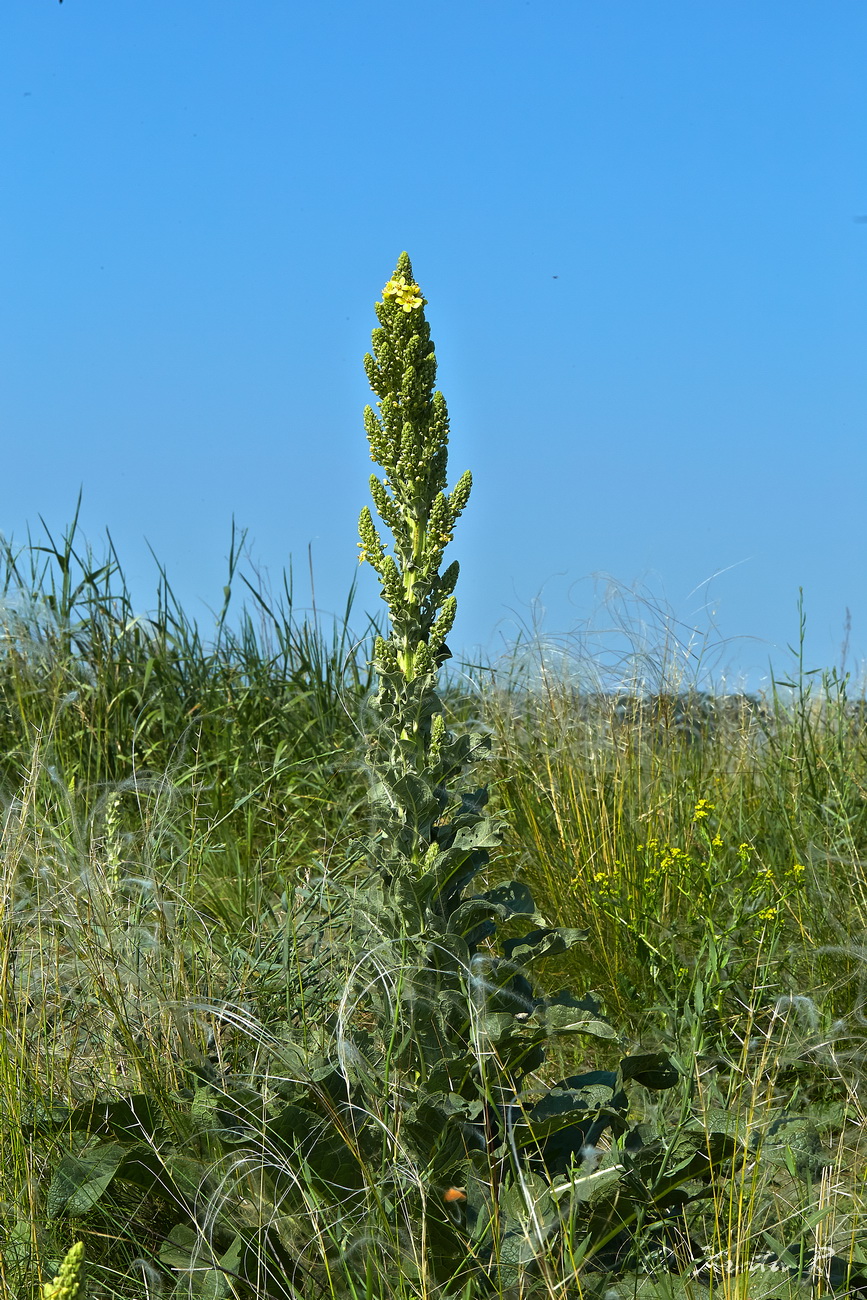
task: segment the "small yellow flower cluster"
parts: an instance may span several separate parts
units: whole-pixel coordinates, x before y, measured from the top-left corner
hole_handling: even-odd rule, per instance
[[[383,301],[394,299],[404,312],[409,312],[423,305],[423,300],[418,283],[408,284],[404,275],[390,279],[383,289]]]
[[[678,847],[668,844],[660,845],[660,841],[656,838],[650,838],[646,843],[637,845],[639,851],[645,850],[656,858],[656,862],[647,868],[646,879],[649,884],[655,883],[661,873],[676,865],[684,867],[690,862],[690,853]]]
[[[777,915],[779,909],[775,906],[769,906],[756,913],[756,919],[763,921],[772,921]]]
[[[773,868],[766,866],[761,866],[757,864],[747,878],[746,889],[747,894],[755,899],[762,901],[775,894],[779,897],[780,892],[776,882],[776,876]],[[755,914],[761,919],[771,919],[764,916],[760,912]],[[743,864],[747,866],[746,859],[742,858]]]
[[[695,805],[694,812],[693,821],[698,822],[709,816],[710,812],[715,809],[715,805],[711,803],[706,799],[699,799]]]
[[[604,871],[600,871],[594,873],[592,878],[596,894],[599,899],[611,898],[616,896],[617,891],[608,872]]]

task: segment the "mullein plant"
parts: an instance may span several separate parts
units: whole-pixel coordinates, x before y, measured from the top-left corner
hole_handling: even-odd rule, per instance
[[[424,1009],[423,1026],[440,1025],[430,1042],[431,1057],[414,1062],[416,1070],[441,1064],[446,1039],[454,1048],[456,1020],[464,1019],[463,1040],[470,1024],[456,997],[455,974],[465,993],[481,945],[494,933],[496,921],[525,913],[541,923],[526,887],[514,884],[468,897],[465,892],[501,841],[501,826],[486,813],[488,791],[471,780],[474,766],[485,757],[491,744],[486,733],[449,731],[437,686],[440,667],[450,656],[447,641],[456,617],[457,560],[440,571],[457,522],[470,498],[472,478],[467,470],[449,491],[447,479],[449,420],[444,396],[434,388],[437,365],[423,298],[407,254],[403,253],[375,308],[379,322],[364,366],[379,409],[367,406],[364,419],[371,457],[383,473],[370,475],[370,490],[376,513],[391,537],[385,540],[369,506],[362,509],[359,525],[361,559],[376,570],[390,620],[390,635],[375,640],[374,661],[378,682],[368,749],[372,833],[357,847],[370,869],[369,884],[360,894],[384,943],[399,942],[404,958],[421,961],[422,977],[404,1000]],[[536,937],[542,947],[566,946],[580,935],[542,929]],[[425,1032],[412,1042],[424,1053]],[[491,980],[475,980],[492,994]],[[522,1000],[530,991],[522,979]],[[451,1029],[440,1021],[444,1009]]]
[[[538,914],[526,887],[515,882],[469,897],[465,892],[501,841],[501,825],[487,814],[488,791],[471,780],[474,768],[489,753],[490,736],[479,732],[450,732],[437,686],[440,667],[451,656],[446,642],[456,618],[457,560],[440,571],[457,522],[469,499],[473,479],[467,470],[450,491],[447,482],[449,423],[444,396],[434,389],[437,365],[423,298],[407,254],[403,252],[376,308],[379,323],[364,365],[379,408],[366,407],[364,420],[372,459],[383,471],[369,478],[374,508],[392,538],[386,542],[368,506],[362,510],[359,523],[361,560],[375,568],[389,613],[390,636],[375,639],[374,664],[378,681],[368,752],[372,833],[359,847],[376,881],[375,897],[393,910],[394,938],[429,940],[424,956],[437,965],[436,948],[441,942],[468,972],[501,921],[524,914],[537,924],[534,933],[508,945],[513,966],[518,947],[523,959],[563,950],[585,936],[578,930],[549,929]],[[512,986],[521,985],[525,1013],[534,1003],[524,974]]]
[[[618,1038],[592,998],[576,999],[565,989],[549,997],[538,992],[531,970],[534,960],[566,951],[585,932],[547,926],[525,884],[514,881],[475,893],[470,888],[500,842],[501,826],[487,813],[488,790],[472,781],[474,767],[488,753],[488,735],[449,730],[436,684],[456,615],[457,561],[441,569],[459,517],[469,501],[472,479],[466,471],[449,491],[447,476],[449,424],[445,399],[435,388],[436,362],[423,296],[404,252],[375,307],[379,322],[364,366],[379,407],[365,409],[365,425],[372,459],[382,470],[369,479],[373,504],[389,541],[366,506],[359,522],[361,560],[375,568],[389,615],[390,635],[377,638],[373,654],[378,683],[368,753],[371,782],[371,833],[357,846],[356,857],[366,869],[356,894],[365,937],[359,940],[358,982],[376,1008],[384,1056],[374,1065],[372,1035],[362,1030],[348,1059],[367,1098],[385,1074],[398,1101],[399,1151],[411,1153],[425,1183],[439,1190],[439,1231],[432,1201],[426,1226],[432,1254],[447,1271],[466,1267],[467,1253],[502,1282],[517,1276],[501,1270],[539,1264],[543,1243],[562,1227],[564,1205],[543,1192],[550,1180],[574,1174],[584,1148],[607,1130],[615,1137],[627,1132],[625,1080],[634,1079],[653,1089],[673,1087],[678,1075],[662,1055],[624,1058],[618,1070],[595,1073],[591,1081],[602,1089],[591,1103],[584,1089],[592,1076],[574,1076],[541,1096],[525,1086],[544,1061],[552,1035],[582,1033],[609,1040]],[[603,1239],[615,1237],[625,1224],[614,1194],[596,1222]],[[502,923],[508,926],[496,949],[492,946]]]
[[[437,688],[438,667],[450,656],[446,641],[456,616],[457,560],[439,572],[457,521],[469,499],[473,479],[467,470],[450,492],[447,487],[448,413],[442,393],[434,390],[437,366],[422,294],[414,279],[409,256],[404,252],[376,307],[380,327],[373,332],[373,354],[365,357],[365,369],[380,412],[365,408],[365,425],[372,459],[384,472],[370,477],[371,496],[378,515],[391,534],[391,554],[367,506],[362,510],[359,525],[361,560],[375,568],[389,613],[391,635],[375,640],[374,663],[379,681],[375,702],[377,721],[370,740],[369,762],[374,778],[371,800],[377,836],[372,860],[390,891],[412,904],[404,920],[424,929],[434,912],[440,919],[461,887],[487,861],[487,851],[499,842],[497,828],[483,815],[483,791],[457,799],[454,786],[473,758],[481,758],[488,745],[487,737],[449,734]]]

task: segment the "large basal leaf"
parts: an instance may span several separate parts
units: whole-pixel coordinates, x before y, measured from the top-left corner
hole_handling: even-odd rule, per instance
[[[512,1016],[512,1024],[497,1042],[497,1056],[503,1076],[512,1080],[512,1088],[516,1087],[520,1079],[541,1067],[545,1060],[548,1035],[547,1031],[534,1028]]]
[[[295,1287],[305,1275],[298,1261],[285,1249],[274,1231],[266,1226],[236,1233],[227,1248],[218,1254],[213,1242],[185,1224],[178,1224],[163,1242],[159,1252],[160,1263],[179,1275],[175,1296],[193,1295],[198,1300],[218,1300],[222,1297],[238,1294],[237,1283],[247,1284],[252,1295],[279,1300],[288,1300],[297,1294]]]
[[[7,1281],[23,1280],[30,1268],[34,1253],[34,1233],[33,1226],[28,1220],[20,1219],[7,1230],[2,1243],[2,1252],[0,1256]]]
[[[538,1134],[545,1134],[605,1108],[626,1112],[626,1094],[619,1089],[617,1072],[610,1071],[593,1071],[572,1077],[554,1086],[538,1101],[521,1107],[521,1119]]]
[[[546,1027],[550,1033],[583,1033],[607,1040],[616,1040],[620,1037],[612,1024],[600,1013],[598,1003],[590,996],[577,1000],[565,989],[544,1000],[545,1004],[536,1011],[534,1018]]]
[[[623,1080],[633,1080],[648,1089],[658,1091],[672,1088],[679,1082],[682,1076],[679,1070],[665,1053],[651,1053],[624,1057],[620,1063],[620,1075]]]
[[[628,1172],[633,1171],[637,1177],[636,1186],[651,1194],[654,1199],[658,1199],[685,1182],[697,1178],[706,1178],[720,1171],[722,1166],[732,1159],[743,1149],[738,1140],[729,1134],[718,1131],[680,1137],[672,1143],[660,1141],[652,1142],[633,1153],[623,1152],[622,1160]]]
[[[518,938],[507,939],[503,941],[503,951],[507,960],[526,964],[545,956],[562,954],[577,943],[586,940],[589,931],[570,928],[556,928],[540,927]]]
[[[550,1176],[564,1175],[581,1163],[585,1149],[596,1145],[607,1129],[617,1137],[626,1130],[626,1094],[617,1090],[618,1076],[612,1072],[599,1071],[576,1077],[581,1086],[573,1088],[560,1086],[553,1088],[541,1099],[529,1106],[514,1107],[513,1137],[516,1144],[526,1152],[534,1163],[542,1166]]]
[[[823,1144],[816,1125],[809,1116],[788,1113],[784,1113],[771,1124],[761,1142],[761,1158],[794,1169],[799,1179],[809,1184],[821,1177],[823,1169],[831,1165],[832,1161]]]
[[[202,1160],[177,1152],[167,1152],[164,1156],[154,1149],[143,1144],[138,1144],[130,1149],[118,1170],[117,1177],[133,1184],[149,1196],[158,1195],[177,1208],[186,1204],[193,1205],[201,1199],[203,1193],[209,1193],[214,1189],[210,1166]]]
[[[161,1244],[159,1251],[159,1261],[168,1268],[190,1272],[195,1268],[201,1267],[203,1258],[209,1263],[213,1262],[214,1257],[209,1245],[204,1241],[201,1232],[195,1230],[185,1223],[175,1225]]]
[[[162,1124],[162,1112],[158,1102],[145,1094],[136,1094],[129,1097],[103,1102],[95,1101],[75,1109],[67,1120],[70,1127],[87,1131],[96,1135],[110,1135],[120,1140],[134,1140],[152,1137]]]
[[[540,926],[544,926],[544,918],[536,909],[532,894],[528,887],[523,883],[512,881],[470,898],[455,909],[450,919],[450,928],[464,935],[468,944],[473,948],[495,932],[497,922],[503,922],[520,915],[529,916]]]
[[[491,1044],[498,1044],[508,1035],[515,1025],[515,1013],[510,1011],[493,1011],[489,1012],[483,1006],[475,1019],[475,1028],[479,1040],[485,1040]]]
[[[479,898],[493,905],[504,918],[519,915],[529,915],[541,925],[544,919],[537,910],[532,893],[527,885],[513,880],[500,885],[479,895]]]
[[[48,1133],[53,1134],[70,1127],[70,1118],[73,1112],[71,1108],[62,1104],[47,1104],[42,1101],[27,1105],[22,1109],[21,1131],[24,1136],[29,1138],[38,1133]]]
[[[234,1263],[237,1247],[235,1242],[217,1263],[226,1272],[230,1270],[247,1283],[252,1294],[258,1297],[267,1297],[271,1300],[291,1300],[299,1295],[296,1289],[303,1281],[308,1280],[305,1269],[289,1252],[281,1242],[276,1229],[272,1226],[265,1226],[242,1241],[236,1266]],[[233,1287],[233,1295],[238,1292]]]
[[[55,1218],[62,1214],[80,1216],[85,1214],[96,1205],[116,1175],[118,1170],[128,1155],[128,1147],[114,1141],[103,1142],[81,1154],[69,1153],[63,1157],[55,1172],[48,1189],[46,1200],[46,1207],[49,1218]]]
[[[684,1125],[684,1132],[693,1135],[693,1141],[700,1142],[707,1131],[725,1133],[743,1143],[755,1140],[753,1119],[747,1112],[737,1107],[708,1106]]]
[[[265,1139],[270,1149],[284,1152],[294,1168],[302,1163],[323,1187],[339,1197],[350,1190],[358,1190],[364,1186],[364,1174],[358,1158],[356,1139],[350,1124],[341,1123],[338,1115],[330,1116],[319,1115],[299,1106],[290,1105],[284,1108],[278,1116],[266,1125]]]
[[[500,1294],[508,1288],[518,1288],[528,1271],[535,1272],[538,1261],[545,1251],[548,1237],[559,1220],[559,1212],[551,1195],[548,1181],[526,1170],[519,1179],[507,1185],[501,1193],[499,1207],[498,1237],[489,1268],[490,1279]]]
[[[198,1300],[224,1300],[233,1293],[232,1278],[238,1276],[238,1268],[244,1248],[244,1241],[237,1236],[222,1258],[218,1258],[208,1241],[199,1233],[183,1223],[175,1227],[161,1245],[159,1252],[159,1262],[178,1275],[174,1296],[179,1300],[183,1297],[194,1297]]]
[[[407,1107],[401,1122],[401,1144],[406,1150],[411,1151],[417,1164],[425,1170],[425,1178],[436,1196],[440,1196],[445,1188],[453,1184],[465,1161],[468,1132],[466,1118],[458,1119],[445,1097],[440,1096],[435,1104],[430,1099]]]

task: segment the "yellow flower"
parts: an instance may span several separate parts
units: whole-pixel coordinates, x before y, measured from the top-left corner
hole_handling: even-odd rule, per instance
[[[758,919],[764,921],[771,921],[776,917],[778,908],[771,906],[759,911],[756,915]]]
[[[706,799],[700,799],[696,804],[694,810],[694,816],[693,820],[697,822],[709,815],[710,811],[714,810],[715,806]]]
[[[423,304],[423,300],[418,283],[408,284],[404,276],[391,278],[383,290],[383,300],[394,299],[404,312],[409,312]]]

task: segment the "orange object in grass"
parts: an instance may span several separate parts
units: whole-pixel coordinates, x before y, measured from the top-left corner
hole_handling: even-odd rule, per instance
[[[455,1187],[450,1187],[443,1193],[443,1200],[447,1203],[452,1203],[461,1202],[467,1200],[465,1190]]]

